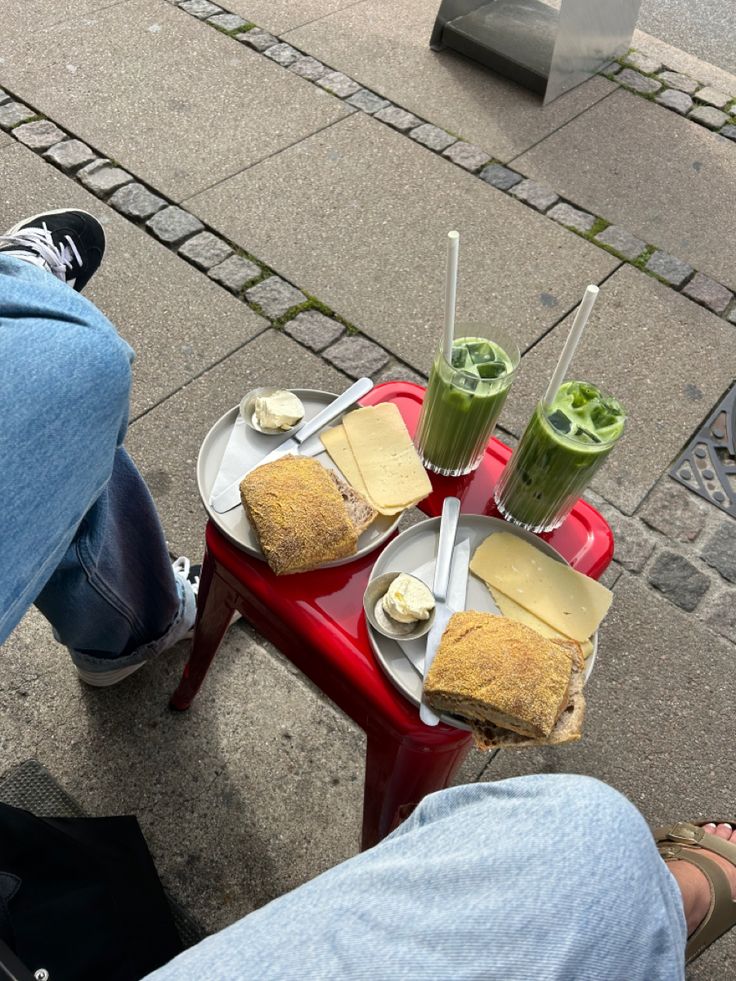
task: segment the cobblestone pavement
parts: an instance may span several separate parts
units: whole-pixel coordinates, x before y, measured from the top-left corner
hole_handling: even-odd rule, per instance
[[[398,0],[406,13],[398,40],[369,30],[374,1],[302,0],[268,6],[261,1],[87,0],[80,7],[43,0],[33,8],[12,2],[0,57],[0,222],[69,202],[98,214],[108,230],[109,258],[89,293],[139,351],[129,446],[155,494],[173,548],[199,556],[204,522],[193,475],[197,449],[209,426],[249,388],[284,377],[289,384],[336,390],[353,378],[425,380],[441,312],[442,233],[464,214],[460,301],[470,314],[502,322],[525,340],[521,379],[501,425],[511,442],[518,435],[586,281],[602,284],[601,302],[579,365],[626,399],[631,432],[588,496],[613,527],[617,552],[603,580],[615,590],[614,616],[603,634],[583,747],[495,761],[472,753],[460,776],[486,780],[538,768],[590,771],[628,792],[651,820],[733,810],[736,787],[729,709],[729,664],[736,651],[736,520],[670,479],[667,470],[736,377],[734,236],[729,207],[736,177],[736,89],[721,92],[673,70],[647,50],[630,52],[596,80],[544,111],[521,90],[456,58],[426,52],[425,12],[415,0]],[[262,641],[242,626],[233,629],[192,712],[174,719],[164,707],[187,652],[182,649],[109,693],[81,691],[39,616],[30,614],[6,646],[6,681],[0,693],[6,765],[34,755],[51,768],[91,812],[138,812],[165,877],[212,930],[356,851],[363,738]],[[456,112],[489,142],[459,132],[437,94],[444,79],[472,93]],[[585,136],[602,128],[619,134],[624,150],[602,165]],[[736,944],[727,941],[694,976],[731,978]],[[664,142],[670,132],[669,160],[656,159],[639,133],[650,125]],[[415,59],[422,86],[410,87],[400,59]],[[560,159],[568,134],[574,134],[575,167]],[[536,170],[564,175],[564,190],[536,177]],[[211,75],[192,77],[187,52]]]

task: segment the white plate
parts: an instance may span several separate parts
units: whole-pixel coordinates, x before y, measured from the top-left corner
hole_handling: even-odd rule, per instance
[[[412,572],[435,558],[439,536],[440,517],[418,523],[406,530],[385,548],[373,567],[369,581],[388,572]],[[380,634],[366,621],[370,643],[382,669],[396,687],[415,705],[419,706],[422,690],[422,678],[395,641]],[[532,544],[551,557],[567,565],[565,558],[546,542],[533,534],[498,518],[480,515],[460,514],[456,540],[469,539],[471,558],[480,544],[493,532],[504,532],[516,535]],[[466,609],[484,612],[497,612],[486,584],[471,572],[468,578]],[[597,634],[592,638],[593,652],[586,661],[585,680],[592,670],[597,650]],[[444,721],[459,728],[468,729],[467,725],[452,716],[442,715]]]
[[[211,494],[227,445],[231,430],[239,414],[239,406],[235,406],[221,417],[214,425],[205,438],[199,452],[197,464],[197,479],[199,492],[208,515],[226,537],[235,545],[256,558],[265,561],[256,536],[241,505],[225,513],[219,514],[209,504]],[[327,563],[323,567],[339,566],[354,561],[382,545],[394,532],[398,525],[401,515],[393,516],[379,515],[359,538],[356,554],[343,559]],[[314,390],[289,389],[300,398],[305,408],[305,421],[309,420],[337,397],[330,393]],[[274,436],[259,433],[244,426],[248,447],[260,451],[264,457],[275,448]],[[313,457],[323,465],[334,470],[338,470],[325,450]],[[319,437],[313,437],[304,444],[308,446]],[[329,424],[328,428],[338,424],[339,418]]]

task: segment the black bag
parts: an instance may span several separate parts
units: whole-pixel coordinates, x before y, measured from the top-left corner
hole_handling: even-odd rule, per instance
[[[38,818],[26,811],[0,803],[0,938],[35,977],[56,981],[138,981],[183,950],[169,907],[137,820],[133,817],[87,818]],[[0,945],[0,979],[16,977],[22,981],[23,975],[5,965]]]

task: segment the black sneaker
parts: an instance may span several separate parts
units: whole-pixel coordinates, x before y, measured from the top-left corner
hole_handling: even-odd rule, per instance
[[[42,213],[19,222],[4,235],[0,235],[0,251],[41,267],[78,291],[82,291],[100,265],[105,249],[105,233],[99,221],[89,213],[79,210],[64,209]]]

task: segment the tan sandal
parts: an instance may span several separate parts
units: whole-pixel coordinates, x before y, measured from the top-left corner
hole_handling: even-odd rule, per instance
[[[727,821],[709,819],[700,821],[678,823],[670,827],[655,829],[654,835],[660,855],[665,861],[682,860],[696,866],[705,874],[710,886],[711,900],[708,912],[700,925],[688,939],[685,954],[686,963],[690,962],[712,943],[736,924],[736,902],[733,898],[730,883],[722,868],[704,853],[710,851],[726,859],[736,867],[736,843],[728,842],[704,830],[703,825],[724,823],[736,827],[732,819]]]

